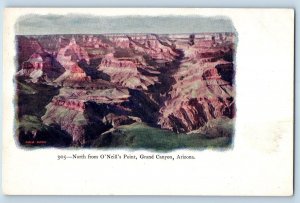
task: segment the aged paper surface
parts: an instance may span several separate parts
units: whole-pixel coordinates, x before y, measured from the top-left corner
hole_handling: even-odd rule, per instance
[[[68,194],[77,195],[263,195],[285,196],[293,194],[293,102],[294,58],[294,11],[290,9],[143,9],[91,9],[9,8],[5,10],[4,37],[4,112],[5,118],[3,126],[3,189],[5,194],[18,195]],[[99,78],[106,81],[116,89],[110,97],[90,84],[95,84],[95,76],[82,67],[81,60],[91,64],[92,56],[97,55],[103,57],[96,70],[104,74]],[[33,108],[36,101],[21,94],[34,95],[39,87],[46,84],[54,88],[60,88],[44,106]],[[133,105],[130,99],[138,93],[152,94],[151,101],[163,101],[157,110],[147,111],[150,103]],[[167,77],[160,78],[165,69],[152,69],[158,64],[171,64],[180,59],[177,70],[172,83],[163,83]],[[86,125],[99,118],[92,116],[103,113],[103,103],[111,112],[103,117],[100,123],[107,130],[94,139],[87,138],[101,125]],[[64,71],[59,77],[47,71],[47,63],[44,59],[54,57]],[[125,103],[131,111],[121,115],[114,105],[125,98],[127,93],[131,96]],[[208,86],[217,83],[222,89],[211,89],[204,94],[196,84],[202,85],[204,80]],[[30,38],[43,42],[44,50],[30,52],[31,48],[37,49],[34,40],[25,43]],[[223,129],[216,132],[225,136],[216,136],[210,128],[217,129],[221,126],[233,127],[234,133]],[[167,84],[171,87],[156,100],[153,91],[163,90]],[[93,103],[102,104],[91,115],[87,113]],[[88,87],[90,97],[83,95],[78,85]],[[119,77],[120,69],[116,72],[111,71],[115,65],[127,72]],[[35,140],[42,132],[49,132],[44,140]],[[136,49],[142,47],[146,62],[137,57],[141,51]],[[44,99],[43,95],[50,94],[48,89],[41,91],[40,102]],[[231,52],[234,46],[234,60],[225,54]],[[135,49],[130,55],[123,56],[125,50]],[[198,109],[195,120],[191,120],[191,113]],[[210,57],[211,51],[204,52],[204,47],[215,52],[214,57]],[[196,78],[198,67],[202,71],[201,78]],[[129,135],[133,136],[132,140],[118,140]],[[64,139],[50,143],[63,135],[69,135]],[[123,42],[124,37],[131,42],[128,46]],[[140,72],[132,72],[136,63]],[[155,63],[147,61],[147,56],[151,56]],[[145,134],[154,136],[140,140]],[[151,91],[151,84],[159,84]],[[71,117],[67,126],[65,119]],[[87,129],[81,130],[83,122]],[[203,104],[199,112],[198,103]],[[208,69],[214,63],[215,69]],[[205,114],[204,120],[198,119]],[[142,73],[140,67],[146,67]],[[153,43],[153,38],[160,43]],[[197,58],[192,63],[191,57]],[[59,43],[57,48],[54,39]],[[213,97],[220,98],[217,102]],[[52,60],[50,68],[54,67]]]

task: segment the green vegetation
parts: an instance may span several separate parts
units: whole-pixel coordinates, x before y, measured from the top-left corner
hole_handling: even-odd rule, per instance
[[[43,124],[41,120],[35,116],[28,115],[24,115],[17,123],[18,126],[16,135],[18,140],[21,145],[25,147],[46,146],[65,147],[70,146],[72,139],[65,131],[61,130],[60,126],[54,125],[48,126]],[[38,143],[37,141],[43,141],[42,143]]]
[[[19,120],[18,125],[19,129],[21,129],[26,132],[29,131],[37,130],[41,130],[45,128],[45,127],[42,123],[40,119],[39,120],[36,116],[26,115],[25,115]]]
[[[234,125],[235,121],[234,119],[230,119],[226,117],[222,118],[221,118],[210,120],[202,127],[197,130],[194,131],[194,133],[200,133],[205,134],[206,137],[213,138],[222,136],[231,137],[234,131]]]
[[[50,120],[49,124],[53,118],[56,118],[56,120],[68,120],[73,123],[71,124],[80,125],[86,125],[87,123],[87,121],[82,112],[74,110],[71,110],[63,107],[51,105],[50,108],[49,106],[50,111],[46,112],[44,116],[43,117],[44,122],[47,123],[48,118]],[[54,111],[50,109],[55,109]]]
[[[59,88],[43,84],[27,83],[21,80],[17,80],[17,93],[16,98],[18,109],[17,113],[19,118],[23,116],[24,115],[31,115],[36,116],[39,118],[44,115],[46,111],[45,106],[51,101],[53,97],[59,93]]]
[[[30,87],[30,86],[23,82],[17,81],[17,86],[19,91],[22,91],[23,94],[36,94],[36,92],[34,88]]]
[[[143,149],[163,150],[168,150],[184,148],[192,148],[196,149],[207,148],[225,148],[230,146],[232,142],[232,130],[230,136],[224,136],[219,134],[213,138],[210,135],[209,137],[203,134],[198,133],[188,134],[182,133],[178,134],[171,131],[161,129],[149,126],[143,123],[134,123],[134,124],[122,126],[118,127],[116,130],[102,134],[99,137],[92,145],[92,147],[113,147]],[[229,129],[221,129],[226,131]]]
[[[21,146],[27,147],[44,146],[66,147],[71,144],[72,138],[64,131],[58,125],[54,125],[48,126],[42,123],[41,117],[45,114],[46,110],[45,106],[52,100],[53,96],[57,95],[59,91],[59,88],[43,84],[26,83],[23,79],[17,79],[16,82],[17,95],[16,96],[17,113],[16,124],[16,137]],[[42,141],[42,143],[38,143],[38,141]]]

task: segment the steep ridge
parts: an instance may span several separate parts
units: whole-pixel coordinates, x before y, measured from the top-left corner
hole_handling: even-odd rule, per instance
[[[34,38],[30,39],[34,45],[30,50],[31,56],[20,54],[21,67],[17,74],[19,80],[23,80],[23,76],[31,79],[23,81],[29,85],[33,83],[40,83],[49,85],[59,89],[59,93],[53,97],[45,107],[46,111],[43,116],[37,117],[43,125],[52,127],[42,129],[59,130],[67,139],[72,138],[66,145],[79,146],[90,146],[94,140],[107,132],[113,132],[121,126],[136,123],[143,123],[149,127],[165,129],[178,133],[191,133],[200,129],[206,129],[207,125],[213,126],[224,120],[232,119],[235,115],[234,59],[235,45],[235,37],[232,33],[218,34],[209,33],[196,35],[157,35],[153,34],[137,35],[93,35],[53,36],[53,42],[47,37]],[[44,45],[48,48],[43,48],[40,44]]]
[[[20,53],[18,57],[19,64],[18,69],[16,76],[24,77],[28,78],[35,83],[40,82],[51,81],[55,79],[65,72],[64,68],[61,65],[56,59],[54,55],[43,48],[39,42],[39,41],[33,38],[28,38],[21,36],[18,37],[18,53]]]
[[[74,36],[70,41],[70,42],[67,46],[60,48],[57,54],[57,60],[65,69],[66,70],[63,75],[62,75],[53,82],[59,83],[63,82],[67,80],[72,80],[80,82],[81,81],[88,81],[92,79],[88,76],[87,76],[85,72],[82,68],[78,66],[78,62],[82,60],[89,64],[90,59],[89,58],[88,54],[85,50],[85,49],[79,46],[76,42]]]
[[[106,110],[113,100],[113,107],[117,109],[122,102],[128,99],[129,95],[126,89],[121,90],[102,81],[92,83],[77,83],[76,87],[72,84],[68,84],[61,88],[59,94],[53,98],[51,102],[46,107],[47,110],[44,116],[42,116],[43,123],[47,125],[54,124],[54,123],[60,125],[62,129],[69,133],[72,137],[74,145],[84,145],[96,135],[85,132],[89,129],[93,129],[98,133],[104,132],[113,126],[108,123],[106,125],[102,120],[107,113]],[[101,108],[94,104],[102,104]],[[90,112],[92,107],[94,113]]]
[[[85,145],[96,136],[113,127],[116,127],[121,124],[126,124],[138,121],[148,123],[152,125],[157,125],[157,121],[159,110],[159,105],[154,96],[154,93],[159,95],[159,91],[154,92],[148,91],[148,88],[160,84],[161,70],[158,65],[152,66],[132,47],[125,49],[129,54],[133,50],[137,53],[133,56],[127,55],[127,57],[115,57],[114,52],[103,55],[98,54],[102,57],[97,70],[109,76],[109,83],[102,80],[93,81],[76,79],[67,81],[64,77],[63,89],[61,88],[59,95],[53,98],[50,104],[46,106],[47,112],[42,118],[43,122],[48,125],[55,123],[59,125],[72,136],[74,145]],[[73,42],[58,51],[58,59],[66,68],[66,72],[72,69],[68,56],[65,55],[66,50],[75,46],[79,50],[77,43]],[[93,126],[95,133],[90,133],[85,132]],[[171,77],[166,72],[164,78]],[[74,79],[77,75],[72,73],[71,75]],[[77,57],[81,62],[84,58]],[[160,62],[162,67],[166,62]],[[104,49],[110,48],[107,44]],[[74,61],[73,66],[79,63]],[[56,82],[64,76],[63,74]],[[162,86],[166,86],[165,81]],[[86,67],[90,64],[85,63]],[[158,59],[152,59],[153,62]],[[94,113],[88,114],[89,111]]]
[[[110,76],[110,81],[116,84],[133,89],[140,88],[144,90],[148,89],[147,87],[154,84],[158,81],[158,75],[161,74],[152,67],[146,65],[142,59],[136,58],[123,57],[121,58],[115,58],[112,53],[106,55],[102,60],[98,70],[103,72]],[[149,73],[146,76],[145,73]]]
[[[161,115],[159,119],[159,123],[163,129],[164,128],[179,132],[187,132],[198,129],[206,124],[210,120],[225,116],[226,117],[233,118],[235,114],[234,96],[235,94],[233,84],[234,69],[232,61],[226,61],[228,55],[233,55],[233,42],[231,38],[227,42],[219,41],[219,44],[213,40],[209,41],[209,40],[197,42],[190,46],[187,41],[184,43],[178,44],[178,48],[184,50],[185,58],[182,62],[179,69],[174,75],[175,83],[172,87],[172,90],[168,94],[168,99],[160,110]],[[231,49],[227,48],[231,45]]]
[[[44,116],[42,116],[43,123],[48,125],[52,124],[56,124],[60,125],[62,129],[72,135],[74,145],[87,145],[93,138],[111,128],[141,120],[141,119],[150,120],[147,114],[153,111],[148,109],[153,105],[145,96],[126,88],[114,85],[105,81],[99,80],[94,82],[72,83],[65,83],[64,87],[60,89],[60,93],[52,99],[52,100],[46,107],[47,110]],[[140,107],[141,102],[146,106],[142,108]],[[134,100],[132,98],[134,94]]]

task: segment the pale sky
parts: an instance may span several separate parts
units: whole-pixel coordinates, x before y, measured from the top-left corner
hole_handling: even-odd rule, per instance
[[[187,16],[159,16],[155,17],[145,16],[114,16],[114,17],[86,15],[77,15],[72,14],[68,15],[27,15],[20,18],[15,25],[17,35],[31,35],[54,34],[93,34],[126,33],[145,33],[170,34],[212,32],[235,32],[235,29],[230,19],[221,16],[211,17]]]

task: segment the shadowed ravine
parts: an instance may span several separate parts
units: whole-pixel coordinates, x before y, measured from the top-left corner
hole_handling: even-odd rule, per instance
[[[235,47],[235,35],[231,33],[203,33],[205,34],[182,35],[131,34],[123,35],[73,35],[17,36],[19,65],[15,80],[18,82],[17,91],[18,122],[17,139],[22,146],[31,147],[53,146],[58,147],[94,147],[147,148],[163,150],[168,150],[178,148],[186,148],[225,147],[230,145],[232,139],[235,113],[234,68],[233,59]],[[37,104],[31,105],[31,100]]]

